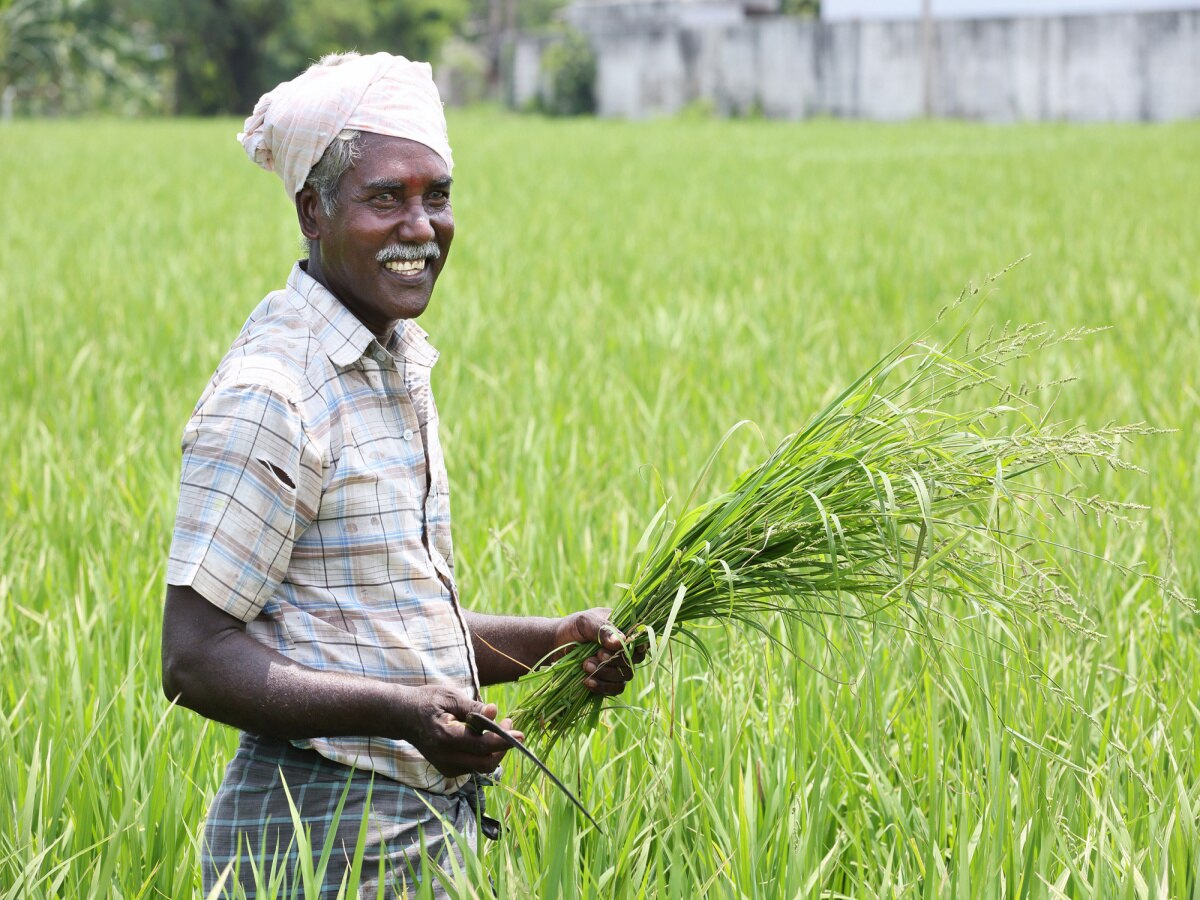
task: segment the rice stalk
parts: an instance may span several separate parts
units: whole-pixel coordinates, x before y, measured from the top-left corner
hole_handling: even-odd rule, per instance
[[[628,650],[645,643],[654,659],[670,641],[682,641],[707,654],[697,629],[715,623],[737,623],[782,644],[769,619],[774,614],[815,629],[838,656],[860,643],[864,628],[888,629],[917,641],[938,666],[946,648],[955,648],[954,629],[1001,625],[1000,633],[1017,637],[1033,626],[1055,625],[1092,637],[1097,632],[1072,581],[1055,557],[1079,552],[1050,537],[1067,517],[1123,521],[1143,507],[1048,484],[1037,471],[1087,466],[1137,471],[1120,453],[1131,439],[1159,431],[1144,424],[1086,427],[1054,421],[1035,401],[1041,391],[1060,384],[1012,386],[1001,377],[1012,362],[1091,335],[1089,328],[1056,333],[1042,324],[1007,326],[973,341],[967,328],[983,302],[965,303],[980,292],[973,288],[951,308],[966,313],[952,338],[939,346],[927,332],[899,345],[856,379],[800,430],[784,439],[764,462],[741,475],[725,492],[674,517],[665,503],[648,526],[612,620],[629,637]],[[577,667],[595,648],[576,647],[553,665],[534,674],[516,716],[519,728],[548,745],[595,724],[600,702],[581,685]],[[991,629],[989,639],[1001,652],[1015,651]],[[829,624],[841,630],[843,641],[829,636]]]

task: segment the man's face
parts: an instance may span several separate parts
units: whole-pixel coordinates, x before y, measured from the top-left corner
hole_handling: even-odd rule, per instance
[[[336,208],[330,216],[325,213],[314,190],[307,186],[296,196],[301,228],[309,239],[317,242],[308,265],[308,273],[326,286],[359,320],[377,335],[384,335],[398,320],[418,317],[426,308],[455,234],[450,199],[450,178],[444,161],[431,148],[410,140],[363,132],[359,139],[360,155],[338,183]]]

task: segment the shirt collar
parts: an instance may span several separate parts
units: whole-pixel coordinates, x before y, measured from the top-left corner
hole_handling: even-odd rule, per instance
[[[401,320],[384,341],[377,342],[374,334],[353,315],[330,291],[304,271],[298,261],[293,267],[287,281],[288,295],[294,306],[308,321],[319,343],[334,365],[340,368],[348,367],[365,355],[374,343],[379,343],[392,355],[408,362],[432,368],[440,353],[428,342],[426,332],[412,320]]]

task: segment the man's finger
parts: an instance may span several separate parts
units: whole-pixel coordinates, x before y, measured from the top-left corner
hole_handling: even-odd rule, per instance
[[[593,676],[585,678],[583,684],[588,690],[595,694],[603,696],[616,696],[620,694],[624,691],[627,681],[623,680],[611,681],[602,681]]]
[[[492,733],[479,734],[463,723],[464,737],[470,739],[471,743],[461,751],[462,759],[472,759],[482,761],[494,756],[501,756],[510,749],[510,745],[502,738]]]
[[[594,678],[607,681],[629,681],[633,676],[633,669],[622,657],[612,657],[608,659],[602,659],[598,657],[592,657],[583,664],[584,671]]]
[[[594,685],[615,686],[619,692],[633,677],[634,671],[623,659],[615,658],[605,662],[598,663],[594,656],[583,664],[585,674],[585,683],[591,690],[595,690]]]
[[[488,774],[495,771],[502,763],[505,752],[479,755],[459,755],[441,760],[434,765],[445,777],[453,777],[470,773]]]
[[[597,642],[610,651],[619,651],[622,647],[625,641],[625,636],[611,621],[605,621],[599,627],[597,633]]]

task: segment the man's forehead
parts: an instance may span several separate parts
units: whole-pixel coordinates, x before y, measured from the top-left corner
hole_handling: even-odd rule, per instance
[[[365,190],[383,190],[408,187],[415,182],[419,182],[424,186],[443,190],[447,190],[453,185],[453,180],[449,175],[442,176],[422,177],[420,173],[411,173],[406,176],[396,175],[383,175],[366,179],[361,182],[360,187]]]

